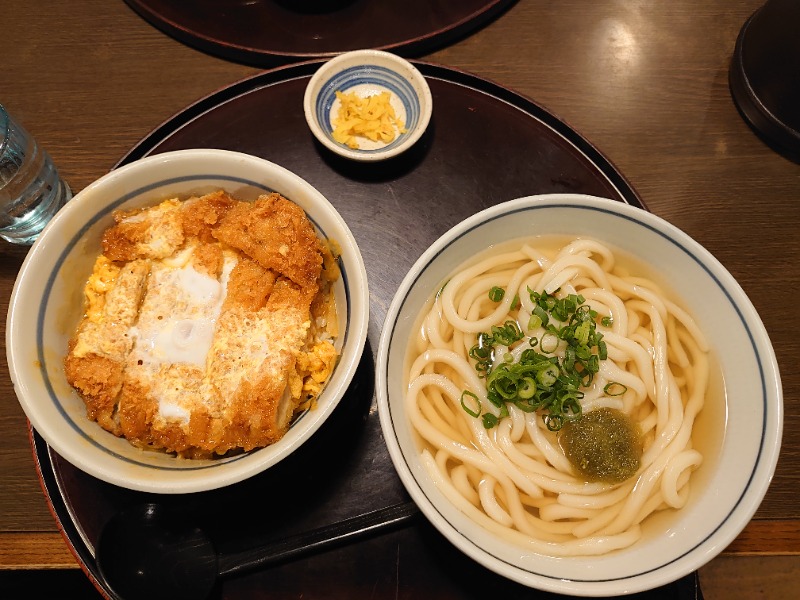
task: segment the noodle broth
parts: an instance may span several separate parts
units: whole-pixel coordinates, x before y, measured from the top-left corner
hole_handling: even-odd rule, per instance
[[[494,245],[454,270],[420,312],[408,343],[403,374],[412,432],[426,468],[443,494],[471,519],[495,535],[531,552],[552,556],[600,556],[676,532],[678,514],[709,484],[723,444],[727,407],[721,371],[701,334],[670,291],[669,279],[624,251],[589,239],[554,235],[518,239]],[[472,403],[463,404],[465,388],[479,398],[483,413],[497,411],[486,398],[486,378],[475,371],[476,360],[468,356],[480,333],[513,319],[524,335],[517,349],[532,337],[543,340],[544,327],[529,328],[532,311],[528,288],[563,296],[572,291],[589,295],[585,302],[600,314],[612,318],[611,326],[598,326],[609,343],[609,354],[630,385],[620,399],[599,392],[597,379],[604,385],[613,377],[602,370],[581,400],[586,411],[610,405],[634,418],[644,433],[643,465],[633,477],[619,484],[589,482],[578,476],[561,449],[558,435],[543,426],[546,411],[527,413],[514,409],[494,427],[486,429]],[[665,323],[662,334],[670,341],[661,345],[648,338],[650,323],[630,323],[642,310],[679,316]],[[653,308],[630,310],[627,324],[621,306],[645,304],[643,298],[652,299]],[[623,346],[639,343],[638,357],[621,356]],[[497,302],[488,297],[492,288],[504,289],[504,298]],[[519,356],[513,345],[501,347],[499,354]],[[668,362],[665,370],[652,367],[661,355]],[[611,286],[622,304],[603,294]],[[653,373],[648,376],[642,360],[646,353]],[[679,412],[691,431],[677,424]],[[674,483],[662,483],[666,474]],[[494,357],[494,367],[504,360]]]

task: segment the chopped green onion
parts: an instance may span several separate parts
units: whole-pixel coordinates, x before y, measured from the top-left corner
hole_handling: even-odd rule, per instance
[[[548,430],[553,431],[558,431],[563,427],[564,419],[561,415],[551,413],[544,416],[544,421],[546,426]]]
[[[575,333],[575,341],[583,347],[587,344],[589,338],[591,323],[588,321],[584,321],[576,328]]]
[[[542,338],[540,342],[540,347],[543,352],[547,353],[551,353],[555,352],[558,347],[559,340],[557,335],[552,333],[546,333]]]
[[[627,392],[628,388],[623,384],[616,382],[609,382],[604,388],[604,393],[609,396],[618,396],[623,395]]]
[[[487,399],[494,405],[499,408],[505,407],[505,403],[503,399],[494,391],[490,391],[487,395]]]
[[[510,310],[514,310],[516,309],[520,306],[520,302],[519,295],[515,294],[514,298],[511,305]]]
[[[582,412],[580,401],[583,396],[581,389],[590,386],[595,374],[599,372],[600,361],[606,359],[608,350],[602,334],[597,331],[598,313],[586,305],[584,296],[573,294],[560,298],[546,292],[539,293],[528,289],[534,308],[528,323],[528,331],[544,326],[546,332],[538,339],[532,336],[528,340],[528,348],[521,351],[515,363],[510,351],[514,344],[525,337],[518,323],[510,319],[501,326],[493,326],[490,332],[479,333],[469,355],[479,376],[486,380],[487,399],[499,409],[499,416],[489,413],[480,414],[480,404],[476,396],[468,392],[462,393],[462,406],[472,416],[481,417],[486,428],[494,427],[499,420],[508,415],[508,403],[526,412],[542,411],[542,417],[548,429],[556,432],[566,423],[581,418]],[[608,395],[621,395],[628,389],[620,384],[609,384],[605,390]],[[465,393],[478,406],[477,410],[467,407]],[[503,346],[503,360],[496,363],[495,352]],[[554,354],[564,342],[563,358]],[[497,290],[504,293],[500,287],[493,289],[490,295]]]
[[[538,315],[532,314],[528,322],[527,328],[529,331],[536,329],[542,325],[542,319]]]
[[[491,413],[486,413],[482,415],[483,424],[486,429],[490,429],[496,426],[499,421],[498,417]]]
[[[514,321],[508,320],[503,327],[494,326],[491,328],[492,332],[492,338],[496,344],[497,343],[508,346],[519,340],[524,336],[518,324]]]
[[[608,316],[601,318],[601,324],[605,327],[611,327],[613,324],[613,318]]]
[[[538,305],[535,306],[532,314],[538,317],[540,321],[541,326],[547,326],[549,322],[549,316],[545,309]]]
[[[536,381],[531,377],[524,377],[522,381],[522,385],[518,389],[518,395],[520,399],[527,400],[532,398],[536,391]]]
[[[558,378],[559,371],[557,366],[549,362],[545,368],[536,373],[536,379],[540,385],[550,388],[554,386]]]
[[[463,409],[470,415],[476,418],[480,416],[481,403],[477,396],[473,393],[467,390],[464,390],[461,395],[460,401]],[[472,409],[467,406],[465,399],[465,397],[471,398],[477,406],[475,409]]]
[[[597,355],[593,355],[588,358],[588,362],[585,365],[588,372],[592,374],[596,374],[599,370],[599,358]]]
[[[503,299],[505,292],[503,289],[497,286],[493,286],[489,292],[489,298],[494,302],[499,302]]]

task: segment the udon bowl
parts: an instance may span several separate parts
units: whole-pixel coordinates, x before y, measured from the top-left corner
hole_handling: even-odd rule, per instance
[[[368,294],[365,268],[358,246],[347,225],[331,203],[306,181],[280,166],[252,155],[220,150],[198,149],[157,154],[115,169],[79,192],[47,225],[27,255],[14,285],[7,320],[7,357],[16,395],[32,426],[54,451],[78,468],[101,480],[129,489],[158,493],[186,493],[215,489],[244,480],[271,467],[301,447],[327,419],[343,397],[361,360],[368,325]],[[63,364],[69,339],[83,314],[83,289],[99,252],[101,233],[113,222],[112,211],[153,205],[165,199],[206,193],[223,188],[240,200],[251,200],[275,190],[304,209],[321,238],[334,240],[341,249],[339,262],[341,274],[334,287],[340,334],[335,342],[340,358],[314,408],[297,416],[285,436],[270,446],[237,455],[211,460],[181,459],[166,453],[139,449],[108,432],[87,418],[85,404],[66,381]]]
[[[580,596],[606,596],[630,594],[663,586],[693,572],[721,552],[744,528],[762,501],[773,475],[780,448],[783,415],[782,392],[776,359],[767,333],[753,305],[728,271],[706,250],[680,230],[649,212],[613,200],[577,195],[543,195],[518,199],[488,208],[449,230],[420,257],[403,281],[389,308],[378,350],[376,383],[381,426],[395,467],[412,498],[435,527],[462,552],[494,572],[532,588]],[[684,507],[660,512],[643,521],[641,538],[629,547],[596,556],[554,557],[507,541],[475,522],[445,497],[421,459],[420,441],[404,406],[410,337],[416,332],[422,309],[444,285],[455,270],[478,252],[509,240],[544,235],[558,235],[593,238],[647,266],[653,276],[688,310],[707,339],[720,374],[708,390],[719,397],[715,404],[708,399],[702,415],[713,434],[704,442],[704,461],[692,476],[688,501]]]

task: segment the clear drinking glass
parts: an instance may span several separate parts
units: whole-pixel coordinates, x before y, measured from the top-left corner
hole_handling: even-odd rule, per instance
[[[53,216],[73,195],[66,182],[61,179],[48,154],[25,129],[8,114],[0,104],[0,238],[15,244],[30,245]]]

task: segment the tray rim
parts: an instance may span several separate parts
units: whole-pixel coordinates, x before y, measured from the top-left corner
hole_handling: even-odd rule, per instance
[[[185,45],[224,59],[260,67],[270,67],[286,62],[325,57],[331,58],[343,51],[309,52],[294,52],[253,48],[229,42],[224,43],[207,35],[190,31],[186,26],[161,16],[142,0],[124,0],[131,10],[152,26]],[[519,0],[485,0],[483,7],[454,23],[423,35],[395,42],[370,46],[373,48],[397,53],[406,56],[417,56],[446,46],[488,24],[514,5]]]

